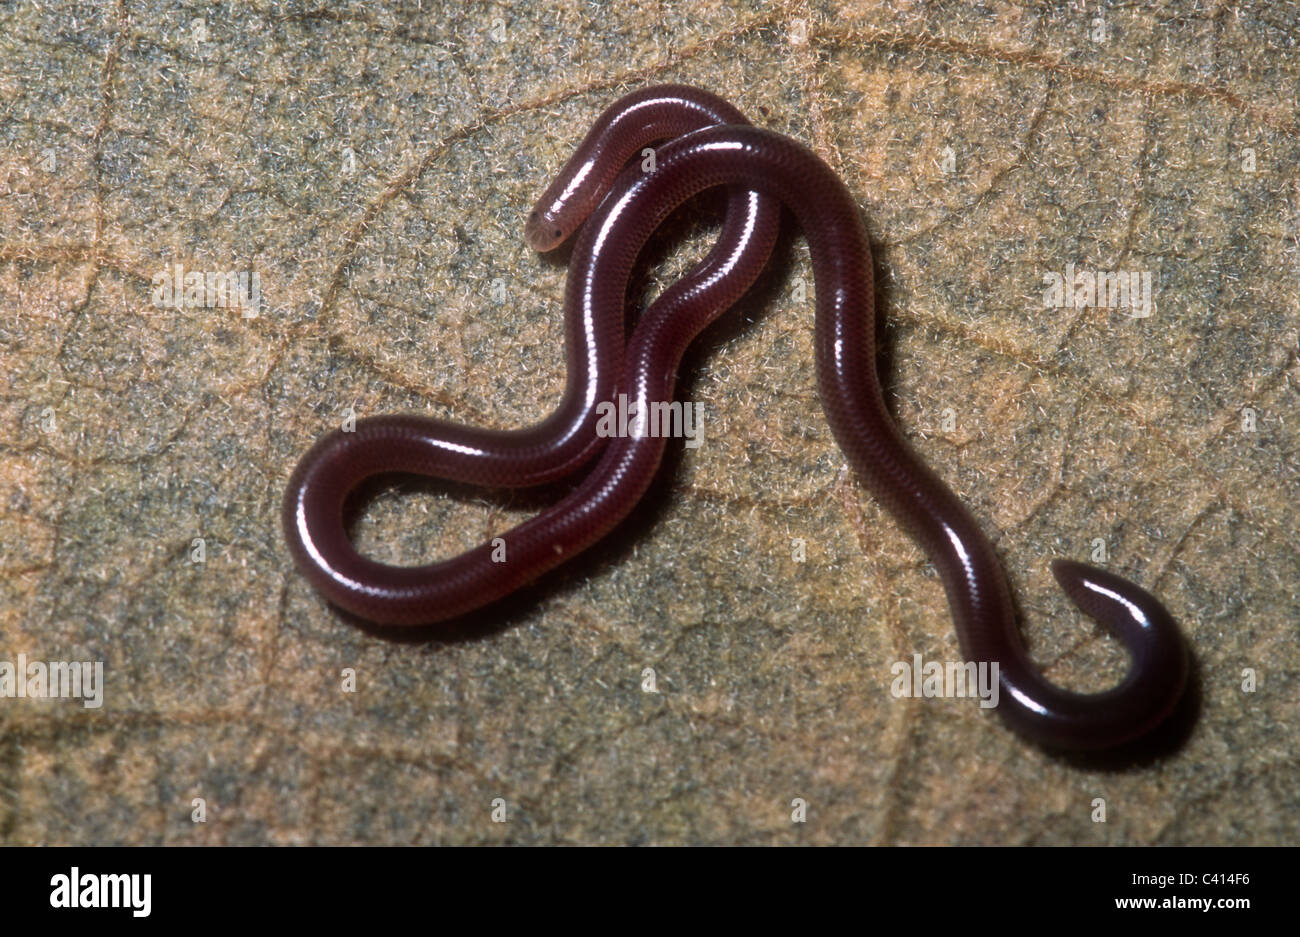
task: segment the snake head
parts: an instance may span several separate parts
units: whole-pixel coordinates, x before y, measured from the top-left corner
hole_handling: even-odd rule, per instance
[[[555,249],[567,238],[568,233],[549,212],[535,207],[527,217],[524,229],[525,240],[534,250],[544,253]]]

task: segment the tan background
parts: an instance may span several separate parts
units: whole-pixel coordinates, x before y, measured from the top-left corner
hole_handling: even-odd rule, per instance
[[[553,8],[421,4],[0,4],[0,656],[106,661],[106,705],[0,699],[0,838],[9,843],[694,842],[795,843],[1285,843],[1300,829],[1297,759],[1297,384],[1300,20],[1294,3],[1104,5],[569,3]],[[969,701],[898,701],[888,695],[891,661],[958,653],[940,585],[918,550],[844,471],[812,385],[812,296],[796,302],[793,278],[811,276],[802,240],[789,236],[763,286],[704,339],[684,392],[706,408],[705,445],[674,458],[642,513],[606,547],[489,616],[472,640],[399,644],[365,634],[320,601],[288,561],[277,519],[282,488],[298,456],[351,405],[362,415],[407,410],[508,427],[541,419],[562,391],[562,262],[530,253],[519,235],[521,215],[599,112],[624,91],[670,79],[726,95],[756,121],[812,144],[857,193],[876,245],[890,400],[905,431],[978,514],[1007,560],[1034,653],[1060,683],[1096,690],[1122,672],[1123,653],[1064,602],[1045,569],[1052,555],[1083,557],[1103,538],[1113,567],[1163,596],[1192,641],[1200,685],[1182,729],[1156,753],[1101,762],[1051,757],[1020,741]],[[371,555],[410,562],[453,553],[535,511],[538,502],[401,482],[378,488],[358,526]],[[1102,310],[1043,309],[1042,277],[1065,268],[1154,271],[1157,313],[1144,321]],[[150,278],[175,262],[196,270],[256,269],[262,277],[263,314],[155,308]],[[716,228],[716,201],[678,219],[645,280],[647,296],[698,257]],[[188,563],[191,538],[206,538],[207,563]],[[340,693],[342,669],[356,668],[359,692]],[[208,800],[208,822],[191,823],[192,798]],[[1240,692],[1243,667],[1258,671],[1258,692]],[[810,804],[807,824],[789,822],[796,797]],[[645,667],[656,670],[659,694],[640,692]],[[507,801],[509,822],[490,822],[495,797]],[[792,562],[792,539],[807,540],[808,562]],[[1242,407],[1257,411],[1257,432],[1242,432]]]

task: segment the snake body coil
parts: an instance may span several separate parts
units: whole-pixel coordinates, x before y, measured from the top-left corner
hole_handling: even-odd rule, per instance
[[[689,342],[749,287],[767,261],[778,227],[777,202],[790,208],[809,244],[816,285],[815,351],[819,397],[836,439],[859,479],[920,544],[940,572],[965,658],[999,663],[1000,712],[1016,730],[1050,747],[1107,748],[1145,734],[1169,715],[1186,685],[1189,658],[1179,630],[1158,600],[1128,580],[1078,562],[1057,560],[1052,572],[1075,603],[1121,638],[1133,660],[1121,684],[1099,695],[1068,692],[1048,682],[1030,660],[1018,631],[1004,571],[990,543],[965,507],[902,438],[884,406],[874,359],[875,315],[870,247],[857,204],[838,176],[808,148],[780,134],[749,126],[723,102],[695,89],[671,86],[638,92],[609,109],[528,218],[527,239],[540,249],[555,246],[598,203],[575,245],[567,292],[569,386],[558,414],[532,430],[493,433],[415,417],[380,417],[358,422],[355,433],[328,435],[304,457],[291,479],[284,502],[284,526],[291,553],[313,584],[330,600],[372,621],[389,624],[426,624],[454,617],[503,597],[594,544],[625,518],[650,484],[665,449],[662,436],[630,435],[609,440],[594,468],[567,498],[503,534],[505,561],[487,543],[454,558],[419,567],[392,567],[360,557],[348,539],[342,520],[343,499],[364,477],[404,470],[493,486],[534,484],[563,476],[588,460],[601,447],[593,428],[595,407],[619,390],[641,411],[672,400],[676,372]],[[652,305],[621,347],[623,307],[633,265],[650,235],[684,200],[718,185],[731,192],[722,235],[710,255]],[[619,169],[648,142],[663,138],[652,172]]]

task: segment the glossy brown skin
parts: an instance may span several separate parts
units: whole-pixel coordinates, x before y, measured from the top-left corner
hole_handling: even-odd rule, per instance
[[[753,189],[781,200],[793,211],[808,240],[816,282],[815,341],[819,395],[836,439],[859,478],[923,547],[942,577],[965,658],[999,663],[1000,711],[1013,728],[1047,746],[1092,749],[1116,745],[1143,735],[1169,715],[1184,689],[1189,664],[1178,628],[1158,601],[1137,586],[1103,570],[1068,561],[1053,563],[1054,575],[1074,600],[1122,639],[1133,658],[1128,676],[1110,692],[1082,696],[1049,684],[1032,663],[1019,636],[1004,572],[987,538],[958,499],[906,444],[885,409],[874,364],[874,302],[869,242],[855,201],[836,175],[807,148],[781,135],[752,127],[726,126],[696,131],[660,147],[654,173],[624,176],[582,237],[595,246],[593,272],[624,291],[635,259],[650,234],[674,208],[698,192],[720,184]],[[316,533],[340,564],[304,569],[325,594],[378,622],[433,622],[482,606],[546,572],[600,539],[626,516],[648,486],[663,454],[663,438],[614,438],[593,470],[574,492],[549,510],[503,534],[507,562],[492,563],[490,543],[446,562],[399,570],[356,557],[337,525],[325,523],[319,511],[337,512],[335,494],[311,504],[292,492],[286,502],[286,530]],[[686,346],[720,310],[686,296],[674,309],[646,315],[629,342],[622,390],[640,404],[671,400],[675,373]],[[397,439],[373,460],[404,468]]]
[[[385,624],[413,624],[446,617],[482,602],[425,605],[403,590],[413,571],[366,560],[350,543],[343,522],[343,501],[364,479],[384,473],[407,472],[492,487],[530,487],[567,477],[589,462],[608,442],[597,435],[598,405],[614,399],[623,371],[626,279],[609,276],[608,269],[624,253],[622,244],[599,241],[595,235],[609,209],[600,209],[576,244],[570,261],[565,300],[567,382],[559,407],[543,423],[517,430],[484,429],[416,415],[388,415],[358,420],[352,433],[337,430],[322,437],[300,461],[285,491],[283,519],[287,545],[299,568],[329,600],[365,618]],[[743,114],[715,95],[689,86],[665,85],[629,93],[603,112],[560,177],[565,198],[546,196],[546,235],[535,230],[542,212],[534,211],[526,228],[529,242],[544,249],[555,246],[554,232],[572,233],[612,189],[621,168],[633,157],[639,158],[626,174],[635,178],[644,146],[714,124],[748,124]],[[674,321],[683,306],[720,313],[745,291],[766,265],[778,230],[780,208],[776,200],[740,189],[728,193],[725,220],[714,248],[697,266],[660,296],[643,317],[644,323]]]
[[[649,144],[678,137],[707,126],[749,123],[738,110],[713,94],[685,85],[661,85],[630,92],[604,111],[549,186],[538,199],[525,224],[524,239],[538,252],[550,251],[565,241],[600,204],[624,166],[635,156],[639,164]],[[747,257],[758,256],[753,244],[742,246]]]

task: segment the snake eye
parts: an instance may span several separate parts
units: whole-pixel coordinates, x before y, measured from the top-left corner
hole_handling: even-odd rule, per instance
[[[554,237],[558,238],[562,237],[563,233],[561,229],[557,228],[553,230]]]

